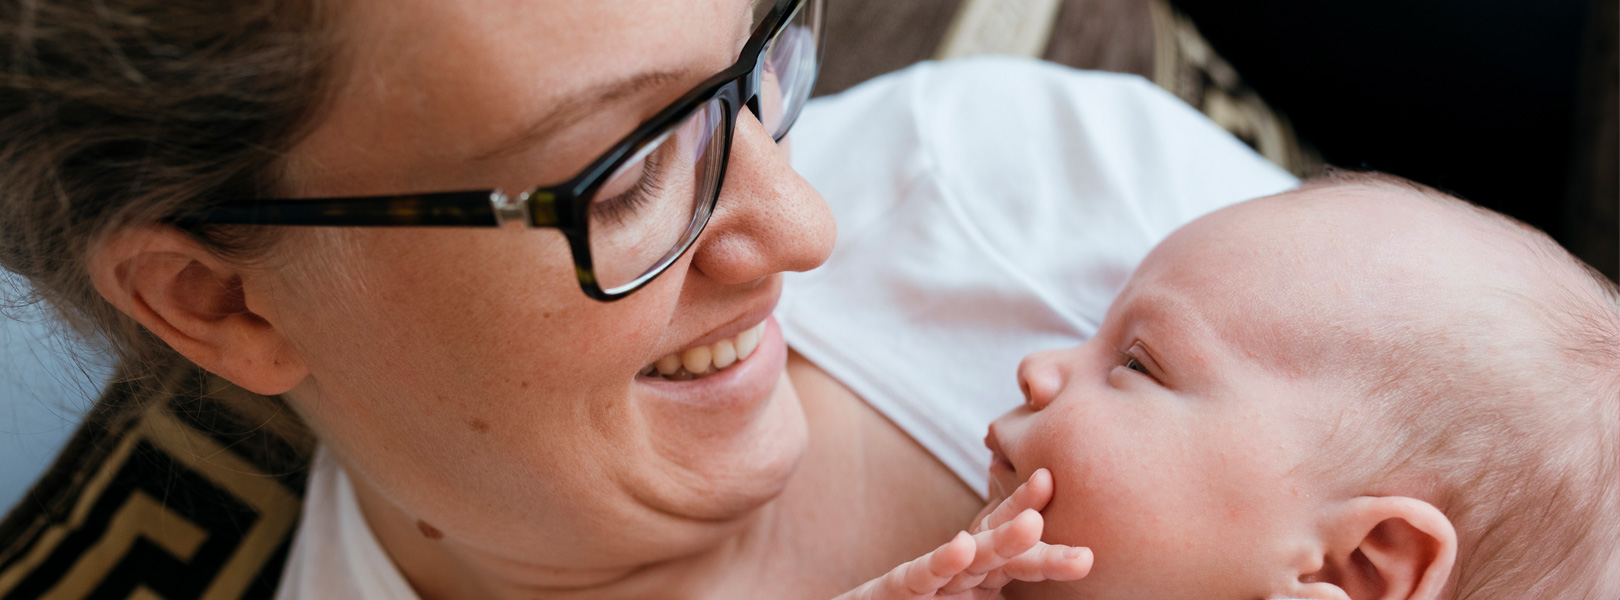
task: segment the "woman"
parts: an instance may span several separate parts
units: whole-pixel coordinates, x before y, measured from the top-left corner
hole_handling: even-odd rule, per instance
[[[581,597],[830,597],[946,540],[983,506],[978,493],[900,426],[787,345],[771,315],[783,290],[782,272],[810,270],[827,259],[835,234],[829,208],[790,166],[786,136],[813,83],[821,6],[818,0],[679,2],[388,2],[365,0],[334,6],[281,2],[241,7],[131,2],[86,15],[55,5],[9,7],[7,38],[17,47],[3,108],[9,181],[8,224],[6,266],[24,274],[49,298],[115,335],[138,361],[173,353],[253,393],[282,398],[319,440],[304,521],[282,582],[282,594],[414,594],[424,598]],[[118,329],[131,320],[150,335]],[[993,383],[1010,387],[1010,368]]]

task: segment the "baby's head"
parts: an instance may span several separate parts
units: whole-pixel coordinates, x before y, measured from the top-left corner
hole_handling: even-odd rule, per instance
[[[1077,348],[1031,355],[1019,369],[1028,404],[995,422],[988,442],[997,453],[991,490],[1008,489],[1040,467],[1052,470],[1055,486],[1043,540],[1093,548],[1096,566],[1081,582],[1010,587],[1008,597],[1149,598],[1418,598],[1614,600],[1620,590],[1620,293],[1538,231],[1420,186],[1382,175],[1337,175],[1286,194],[1232,206],[1183,227],[1156,248],[1127,283],[1094,339]]]

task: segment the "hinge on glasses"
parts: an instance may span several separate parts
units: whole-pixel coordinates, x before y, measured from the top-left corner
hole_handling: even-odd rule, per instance
[[[529,217],[528,199],[530,192],[526,191],[515,197],[509,196],[500,190],[496,190],[491,193],[490,198],[498,225],[503,227],[511,223],[518,223],[526,227],[528,225]]]

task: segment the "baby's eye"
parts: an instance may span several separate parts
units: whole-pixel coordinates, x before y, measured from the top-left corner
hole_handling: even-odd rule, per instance
[[[1153,355],[1141,341],[1135,341],[1128,349],[1117,351],[1120,362],[1116,363],[1124,368],[1157,380],[1155,373],[1161,372],[1155,363]]]

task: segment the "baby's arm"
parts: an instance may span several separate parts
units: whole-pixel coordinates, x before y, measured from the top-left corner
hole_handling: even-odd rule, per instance
[[[974,524],[975,533],[962,532],[945,545],[843,595],[835,600],[992,600],[1009,581],[1075,580],[1084,577],[1091,567],[1092,555],[1088,549],[1039,542],[1044,520],[1037,511],[1046,505],[1051,493],[1050,476],[1043,471],[1038,473]]]

